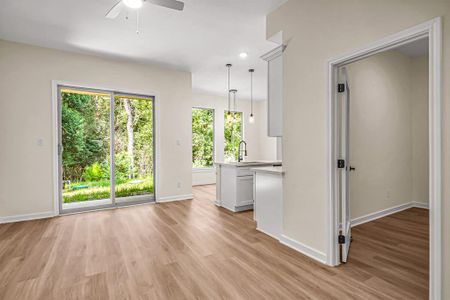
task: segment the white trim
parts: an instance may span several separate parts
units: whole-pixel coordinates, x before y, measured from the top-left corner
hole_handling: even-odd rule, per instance
[[[412,201],[412,207],[425,209],[429,209],[429,203],[426,203],[414,201],[413,203]]]
[[[192,173],[215,173],[216,170],[215,167],[211,167],[207,168],[192,168]]]
[[[336,153],[335,98],[336,71],[338,67],[409,42],[428,36],[429,42],[429,151],[430,223],[430,260],[429,299],[441,299],[442,291],[442,248],[441,213],[442,175],[441,166],[442,162],[441,149],[442,145],[441,140],[441,92],[442,34],[441,30],[442,24],[441,16],[431,20],[410,28],[377,41],[367,46],[329,60],[327,65],[328,71],[328,93],[326,105],[328,109],[327,125],[328,131],[326,144],[328,181],[327,218],[327,250],[326,261],[328,265],[335,266],[339,264],[338,246],[337,239],[339,222],[337,206],[338,200],[336,196],[337,187],[336,174]]]
[[[29,214],[17,215],[8,216],[4,217],[0,217],[0,224],[4,223],[8,223],[25,221],[41,219],[50,218],[55,216],[54,211],[46,211],[48,212],[33,213]]]
[[[281,235],[280,239],[279,240],[281,244],[288,246],[288,247],[297,251],[323,264],[325,264],[327,260],[326,254],[313,248],[299,242],[285,235]]]
[[[268,62],[280,56],[284,51],[286,47],[286,45],[282,45],[276,47],[260,57],[262,59]]]
[[[187,200],[191,200],[194,198],[193,195],[194,194],[188,194],[184,195],[168,196],[162,197],[156,200],[156,203],[161,203],[177,201]]]
[[[275,235],[264,230],[258,227],[256,227],[256,230],[264,234],[269,236],[274,239],[275,239],[281,243],[280,238],[280,237],[275,236]]]
[[[52,96],[52,145],[51,150],[52,148],[52,158],[53,166],[52,170],[53,184],[53,215],[60,215],[59,202],[59,173],[58,168],[59,164],[58,145],[58,134],[59,136],[58,128],[59,124],[58,119],[58,82],[53,80],[51,84]]]
[[[385,209],[372,213],[359,217],[355,218],[351,220],[351,227],[353,227],[369,222],[373,221],[377,219],[385,217],[414,207],[419,208],[428,208],[428,205],[424,203],[416,202],[411,202],[403,204],[400,205]]]

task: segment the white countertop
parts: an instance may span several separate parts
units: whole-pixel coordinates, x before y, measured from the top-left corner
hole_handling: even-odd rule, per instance
[[[273,166],[269,167],[259,167],[253,168],[250,170],[259,173],[269,173],[273,174],[282,175],[284,174],[284,170],[283,170],[282,166]]]
[[[283,162],[279,161],[267,161],[261,160],[259,161],[254,161],[234,162],[216,162],[213,164],[218,165],[235,167],[245,167],[264,166],[268,166],[279,165]]]

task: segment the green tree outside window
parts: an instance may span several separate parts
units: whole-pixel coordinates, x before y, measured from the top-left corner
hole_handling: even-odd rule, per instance
[[[214,109],[194,108],[192,110],[192,168],[209,168],[213,166],[214,160]]]
[[[224,136],[225,140],[224,155],[225,161],[228,162],[237,161],[239,153],[239,144],[242,139],[242,112],[231,112],[225,111],[224,116]]]

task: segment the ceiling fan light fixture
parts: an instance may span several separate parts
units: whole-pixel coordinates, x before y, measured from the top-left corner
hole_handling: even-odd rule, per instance
[[[126,6],[130,8],[137,9],[141,7],[142,7],[143,3],[143,0],[123,0],[123,2]]]

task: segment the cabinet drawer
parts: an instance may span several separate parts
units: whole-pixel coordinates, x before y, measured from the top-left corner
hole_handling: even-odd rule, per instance
[[[237,168],[237,175],[238,177],[247,176],[253,176],[253,171],[250,170],[250,168]]]

